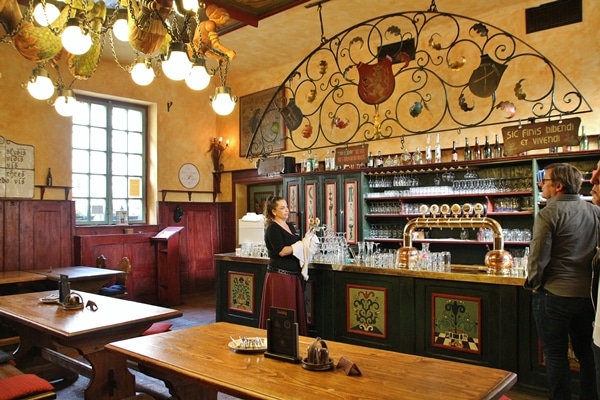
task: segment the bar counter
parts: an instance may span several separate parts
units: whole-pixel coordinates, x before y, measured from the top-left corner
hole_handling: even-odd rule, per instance
[[[451,281],[470,282],[485,283],[502,285],[523,286],[525,278],[487,274],[487,268],[482,265],[457,265],[453,264],[451,272],[437,272],[421,270],[398,269],[368,267],[364,265],[358,265],[350,264],[338,265],[315,263],[311,263],[308,270],[325,270],[382,275],[401,276],[419,278],[426,278]],[[218,260],[262,265],[266,266],[269,263],[267,258],[246,257],[236,256],[235,253],[215,254],[215,260]]]
[[[310,264],[309,277],[305,290],[310,336],[374,348],[468,363],[515,372],[518,376],[518,385],[536,390],[543,390],[546,384],[545,369],[531,310],[531,293],[523,288],[524,278],[487,274],[485,266],[469,265],[452,265],[452,272],[435,272],[419,270],[376,268],[357,265]],[[254,327],[258,327],[262,291],[268,259],[236,256],[234,252],[215,255],[217,283],[216,290],[216,320]],[[575,383],[579,373],[572,371]]]

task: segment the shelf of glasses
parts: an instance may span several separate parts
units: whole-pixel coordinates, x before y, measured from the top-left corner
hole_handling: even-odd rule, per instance
[[[431,199],[467,197],[502,197],[525,196],[532,195],[533,191],[512,191],[510,192],[492,192],[460,193],[456,192],[445,194],[426,194],[412,195],[384,196],[364,197],[364,200],[368,202],[377,201],[401,201]]]
[[[482,241],[466,239],[465,240],[459,239],[413,239],[412,242],[413,244],[418,243],[428,243],[445,244],[468,245],[485,245],[492,246],[494,242],[490,241]],[[382,243],[402,243],[404,239],[394,238],[374,238],[370,237],[364,239],[364,241]],[[528,241],[506,241],[503,246],[526,246],[531,243]]]
[[[410,214],[388,213],[370,213],[368,214],[364,214],[364,218],[405,218],[410,219],[422,217],[424,216],[420,214]],[[489,212],[483,216],[491,217],[496,216],[528,216],[533,215],[533,211],[527,210],[529,211],[511,211]],[[430,218],[432,216],[428,215],[426,217]],[[463,217],[468,219],[470,217]],[[440,215],[439,218],[443,218]]]

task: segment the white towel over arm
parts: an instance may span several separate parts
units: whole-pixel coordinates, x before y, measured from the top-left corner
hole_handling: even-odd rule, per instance
[[[312,259],[314,255],[318,249],[319,240],[315,233],[311,231],[306,234],[303,239],[297,242],[292,245],[293,255],[299,260],[301,268],[301,273],[305,280],[308,280],[308,266]]]

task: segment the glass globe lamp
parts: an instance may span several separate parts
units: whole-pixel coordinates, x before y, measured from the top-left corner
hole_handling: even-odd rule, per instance
[[[177,81],[185,79],[190,72],[192,65],[186,51],[185,44],[180,42],[174,42],[170,44],[168,58],[162,62],[162,69],[165,75],[170,79]]]
[[[41,26],[47,26],[54,22],[58,17],[60,13],[59,9],[53,4],[45,1],[45,5],[41,2],[34,7],[33,15],[36,22]]]
[[[26,87],[31,96],[39,100],[47,100],[53,95],[54,91],[54,85],[49,76],[49,72],[42,68],[33,70],[32,75],[29,80]]]
[[[62,33],[61,40],[64,48],[70,53],[76,55],[84,54],[91,48],[92,40],[89,33],[84,33],[77,18],[70,18],[67,22],[66,27]]]
[[[76,106],[76,100],[71,89],[59,89],[58,96],[54,102],[54,106],[57,113],[63,116],[67,117],[71,117],[74,113]]]
[[[211,76],[208,72],[206,68],[205,60],[201,58],[196,58],[196,59],[189,74],[185,79],[187,85],[190,89],[198,91],[206,88],[210,82]]]
[[[215,96],[211,96],[210,99],[213,110],[218,114],[224,116],[228,115],[234,110],[237,100],[237,96],[231,96],[231,88],[224,86],[220,86],[215,89]]]
[[[141,86],[146,86],[153,82],[155,75],[154,71],[150,63],[146,60],[139,60],[131,70],[131,77],[135,83]]]

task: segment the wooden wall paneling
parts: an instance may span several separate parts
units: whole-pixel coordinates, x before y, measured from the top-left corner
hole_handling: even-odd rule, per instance
[[[5,249],[7,248],[5,245],[5,236],[6,238],[5,231],[6,229],[4,215],[5,202],[0,200],[0,222],[1,220],[0,227],[0,271],[5,271]]]
[[[129,258],[132,267],[128,282],[128,290],[131,300],[151,303],[156,302],[157,294],[156,253],[154,244],[149,240],[154,234],[136,234],[92,235],[75,235],[75,260],[77,264],[82,265],[94,266],[96,259],[99,255],[104,255],[107,260],[107,268],[115,269],[119,261],[125,256]]]
[[[26,268],[21,268],[20,255],[21,250],[20,241],[20,234],[19,213],[20,211],[19,202],[9,200],[7,201],[2,201],[4,218],[3,219],[3,252],[4,258],[2,266],[4,271],[14,271]]]
[[[70,201],[47,201],[32,200],[32,201],[18,201],[19,230],[18,234],[20,251],[19,262],[21,270],[49,267],[61,267],[73,265],[73,243],[72,239],[74,234],[74,203]]]
[[[224,253],[235,252],[236,244],[237,221],[235,215],[235,209],[233,201],[228,203],[217,203],[218,215],[218,223],[217,227],[218,233],[216,244],[217,246],[216,253]]]

